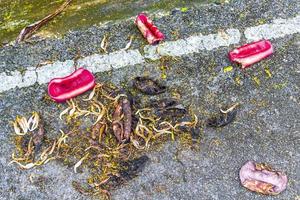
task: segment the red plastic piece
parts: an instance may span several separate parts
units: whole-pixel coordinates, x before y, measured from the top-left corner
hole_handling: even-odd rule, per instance
[[[80,68],[71,74],[65,77],[52,79],[48,85],[48,93],[50,97],[54,100],[58,102],[63,102],[74,97],[79,95],[91,89],[95,86],[95,79],[92,73],[84,68]]]
[[[233,50],[234,51],[229,52],[229,57],[231,61],[236,62],[241,64],[243,69],[244,68],[248,67],[251,65],[269,56],[273,53],[273,47],[270,41],[266,40],[261,40],[261,41],[250,43],[252,44],[247,44],[243,46]]]
[[[163,40],[164,38],[164,34],[159,31],[157,27],[153,24],[152,20],[151,20],[143,13],[142,13],[138,15],[135,21],[135,23],[144,36],[147,40],[149,44],[156,44]]]

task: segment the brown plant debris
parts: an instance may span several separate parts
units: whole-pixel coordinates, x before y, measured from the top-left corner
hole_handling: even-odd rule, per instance
[[[131,96],[114,86],[113,85],[98,83],[92,91],[85,98],[80,96],[66,102],[65,107],[57,117],[63,121],[66,126],[65,130],[60,130],[60,134],[55,138],[46,138],[45,133],[44,126],[39,116],[36,111],[28,120],[24,117],[18,116],[13,124],[16,135],[15,140],[16,151],[12,154],[12,163],[17,163],[22,169],[28,169],[45,164],[51,160],[57,160],[72,168],[75,174],[85,171],[89,172],[86,183],[73,182],[73,187],[83,194],[98,195],[110,198],[110,191],[135,177],[143,169],[149,158],[144,155],[144,151],[154,145],[170,139],[174,140],[185,133],[191,135],[190,132],[197,127],[198,121],[197,116],[190,115],[186,109],[179,102],[170,103],[166,99],[155,103],[160,105],[156,107],[141,105],[137,105],[137,101],[135,96]],[[179,110],[179,112],[173,112],[173,110]],[[39,148],[37,152],[35,150]]]

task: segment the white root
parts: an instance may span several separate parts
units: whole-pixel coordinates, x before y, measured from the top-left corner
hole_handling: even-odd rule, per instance
[[[125,51],[128,50],[131,46],[132,42],[134,38],[134,36],[130,36],[130,41],[126,44],[125,48],[121,49]]]
[[[77,173],[77,169],[88,156],[90,154],[88,153],[78,161],[74,166],[74,172]]]
[[[104,35],[103,40],[102,38],[101,45],[100,46],[102,50],[106,53],[108,53],[107,50],[108,43],[107,40],[108,36],[106,35]]]
[[[31,131],[35,130],[38,126],[40,119],[40,118],[37,112],[33,112],[32,116],[30,117],[28,121],[29,131]]]
[[[87,99],[83,99],[83,101],[89,101],[94,97],[95,93],[95,88],[94,88],[91,93],[90,93],[88,98]]]
[[[67,108],[60,113],[59,117],[62,121],[62,116],[69,112],[69,110],[72,108],[67,107],[69,108]]]
[[[226,110],[220,109],[220,112],[224,114],[226,114],[233,111],[238,105],[239,107],[239,103],[236,103],[228,109]]]
[[[15,163],[19,165],[22,169],[29,169],[34,167],[35,166],[37,165],[34,163],[29,163],[25,165],[22,164],[17,161],[14,160],[9,163],[10,164]]]

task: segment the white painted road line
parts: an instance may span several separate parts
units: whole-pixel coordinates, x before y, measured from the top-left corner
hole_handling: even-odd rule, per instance
[[[220,47],[224,46],[228,46],[232,44],[238,44],[240,40],[241,36],[239,30],[235,29],[229,29],[224,32],[220,32],[216,34],[203,35],[191,36],[187,38],[163,43],[157,46],[146,46],[144,49],[145,54],[145,58],[151,59],[152,60],[156,60],[163,56],[170,56],[175,57],[184,55],[192,53],[196,53],[202,50],[211,50]]]
[[[107,71],[133,65],[145,63],[145,59],[156,60],[164,56],[172,56],[176,57],[199,52],[205,50],[209,51],[221,47],[226,47],[233,44],[237,44],[240,42],[241,34],[239,30],[235,29],[230,29],[215,34],[203,35],[200,34],[191,36],[187,38],[174,41],[167,41],[157,46],[145,46],[144,51],[144,57],[137,49],[126,51],[122,50],[103,55],[95,54],[78,60],[78,66],[82,66],[95,73]],[[36,69],[29,69],[24,73],[17,71],[10,72],[10,74],[0,73],[1,84],[0,85],[0,93],[17,87],[21,88],[30,86],[36,83],[43,84],[48,83],[52,78],[59,77],[63,77],[74,71],[74,61],[70,60],[66,61],[62,62],[57,61],[52,64],[45,65]],[[273,39],[296,33],[300,33],[300,15],[290,19],[280,19],[274,20],[272,24],[267,24],[246,28],[244,34],[247,40],[250,41],[258,40],[263,38],[268,39]]]
[[[255,41],[262,39],[274,39],[283,37],[287,35],[298,33],[300,33],[300,15],[294,18],[288,19],[279,19],[273,20],[273,23],[269,24],[265,24],[253,27],[246,28],[245,32],[244,33],[246,38],[248,42]]]
[[[102,72],[120,68],[127,66],[138,64],[141,64],[145,62],[144,58],[138,50],[129,50],[127,51],[122,50],[114,52],[104,55],[95,54],[78,60],[78,66],[83,67],[89,70],[94,73]]]

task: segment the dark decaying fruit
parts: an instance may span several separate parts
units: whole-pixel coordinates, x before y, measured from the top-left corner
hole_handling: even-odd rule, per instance
[[[136,88],[143,93],[149,95],[155,95],[163,93],[166,91],[166,86],[161,85],[159,82],[152,79],[148,77],[137,77],[133,80],[133,84],[135,88]]]
[[[242,166],[239,173],[241,184],[248,189],[252,191],[267,195],[276,195],[280,193],[286,189],[288,180],[286,175],[282,172],[273,170],[271,167],[265,164],[261,164],[261,163],[256,164],[252,161],[249,161]]]
[[[150,104],[154,109],[156,115],[157,115],[162,118],[173,117],[181,117],[188,113],[187,112],[186,108],[181,104],[178,103],[176,99],[171,98],[168,98],[164,99],[156,101],[152,101]]]
[[[236,107],[240,104],[236,104],[234,105],[225,111],[224,112],[221,108],[219,114],[210,118],[206,121],[207,126],[212,127],[220,127],[225,126],[234,121],[235,117],[236,119],[237,112]]]
[[[112,175],[109,180],[106,184],[109,188],[115,188],[136,177],[145,167],[146,163],[150,160],[148,156],[144,155],[140,157],[133,160],[127,161],[120,163],[120,167],[124,170],[122,170],[117,174],[119,175]]]
[[[237,111],[236,110],[226,113],[221,113],[217,116],[215,116],[207,120],[207,126],[212,127],[220,127],[225,126],[234,121],[235,117],[236,117]]]

